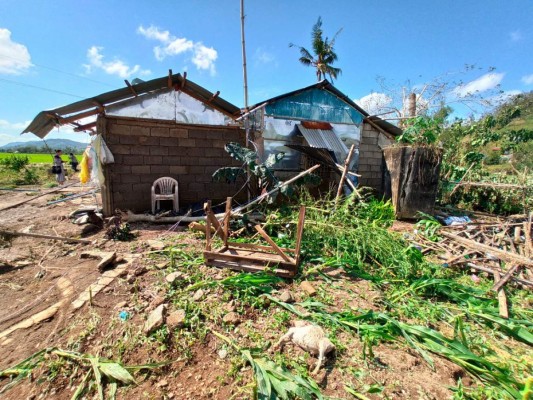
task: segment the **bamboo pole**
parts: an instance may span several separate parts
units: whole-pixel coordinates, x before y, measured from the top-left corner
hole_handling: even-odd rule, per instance
[[[344,180],[346,179],[346,175],[348,171],[349,165],[351,161],[355,147],[355,144],[352,144],[344,164],[344,169],[341,176],[336,196],[335,203],[336,204],[337,204],[340,197],[341,196],[342,188],[344,184]]]

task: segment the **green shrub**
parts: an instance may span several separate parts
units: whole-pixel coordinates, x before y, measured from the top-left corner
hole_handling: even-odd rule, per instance
[[[14,154],[4,159],[0,159],[0,164],[6,168],[15,172],[19,172],[29,164],[29,157],[20,155],[18,155]]]

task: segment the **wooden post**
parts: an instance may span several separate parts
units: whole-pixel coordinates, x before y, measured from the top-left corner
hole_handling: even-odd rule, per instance
[[[211,222],[207,215],[209,211],[210,213],[211,211],[211,201],[207,201],[209,202],[204,203],[204,210],[206,214],[206,249],[207,251],[211,251]]]
[[[300,254],[302,238],[304,226],[305,214],[306,210],[305,206],[301,206],[300,209],[297,228],[296,237],[295,255],[296,259],[296,266],[298,266],[300,261]]]
[[[335,204],[337,204],[341,194],[344,181],[346,177],[346,175],[348,171],[349,165],[352,158],[355,147],[355,144],[352,144],[344,164],[344,169],[341,176],[335,201]]]
[[[503,288],[499,288],[498,291],[499,315],[503,318],[507,319],[509,318],[508,311],[507,298]],[[496,287],[500,281],[500,275],[499,271],[495,270],[493,275],[495,284]]]
[[[228,243],[229,231],[229,227],[230,223],[231,215],[232,197],[227,197],[226,204],[226,208],[224,218],[224,244],[227,248]]]

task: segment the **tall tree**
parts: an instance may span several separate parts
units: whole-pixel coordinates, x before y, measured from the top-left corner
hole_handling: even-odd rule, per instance
[[[313,26],[312,31],[312,52],[301,46],[297,46],[291,42],[288,47],[298,47],[301,56],[299,60],[303,65],[315,67],[317,79],[319,81],[329,76],[332,81],[338,77],[343,71],[339,68],[333,67],[333,63],[337,60],[338,57],[334,50],[335,40],[342,30],[342,28],[340,28],[330,41],[328,37],[324,38],[323,34],[321,17],[319,17],[317,21]]]

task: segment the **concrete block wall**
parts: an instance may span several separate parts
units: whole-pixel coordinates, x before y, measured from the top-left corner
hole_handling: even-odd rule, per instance
[[[245,143],[245,131],[239,127],[191,125],[177,124],[172,121],[119,117],[99,116],[98,128],[115,159],[115,163],[104,166],[106,182],[102,192],[105,213],[109,215],[117,209],[141,212],[151,209],[151,186],[156,179],[166,176],[175,178],[179,184],[179,193],[180,207],[210,199],[214,201],[223,201],[228,196],[232,196],[242,185],[212,182],[212,175],[218,168],[228,166],[241,166],[238,162],[232,159],[224,149],[224,145],[229,142]]]
[[[372,187],[375,191],[381,194],[383,193],[383,178],[385,165],[381,148],[378,143],[380,132],[371,125],[365,122],[363,126],[359,151],[359,160],[358,173],[361,174],[359,181],[360,186]]]

